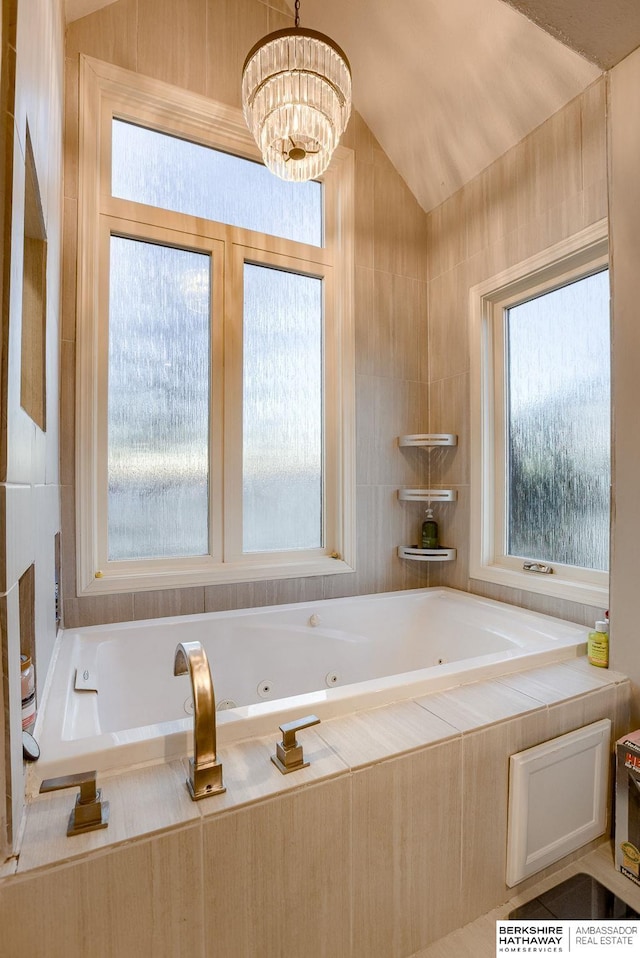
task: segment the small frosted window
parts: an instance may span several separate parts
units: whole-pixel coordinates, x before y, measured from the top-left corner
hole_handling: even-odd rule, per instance
[[[243,550],[247,552],[308,549],[322,546],[322,279],[260,266],[245,264],[244,281],[243,382]]]
[[[314,181],[303,183],[286,182],[272,175],[262,164],[119,120],[114,119],[112,125],[112,192],[114,196],[148,205],[191,215],[320,247],[323,242],[322,226],[323,214],[322,185]]]
[[[108,449],[108,559],[113,560],[204,555],[208,553],[208,492],[210,255],[113,236],[111,240],[110,265]]]
[[[606,269],[507,310],[508,360],[508,554],[603,571],[608,570],[609,544],[610,428],[610,365],[609,276]]]

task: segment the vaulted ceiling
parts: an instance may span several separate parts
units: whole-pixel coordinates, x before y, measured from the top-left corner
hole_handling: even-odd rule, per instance
[[[431,210],[592,83],[603,72],[640,45],[640,0],[388,0],[301,0],[301,26],[325,32],[346,51],[352,66],[354,104],[424,209]],[[114,0],[66,0],[67,21],[86,15]]]

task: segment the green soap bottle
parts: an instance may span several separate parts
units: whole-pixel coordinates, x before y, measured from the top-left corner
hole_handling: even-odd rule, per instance
[[[588,660],[592,665],[604,668],[607,668],[609,663],[609,637],[608,633],[609,623],[603,620],[595,622],[595,630],[590,632],[588,636]]]
[[[438,524],[434,518],[430,507],[426,512],[426,517],[422,524],[421,539],[421,549],[439,549]]]

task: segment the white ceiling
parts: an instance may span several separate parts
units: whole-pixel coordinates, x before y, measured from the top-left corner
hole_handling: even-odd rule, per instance
[[[424,209],[433,209],[595,80],[601,71],[500,0],[405,0],[400,4],[381,0],[301,0],[301,25],[328,33],[345,51],[352,65],[354,104]]]
[[[434,208],[594,81],[604,68],[608,68],[640,44],[640,0],[401,0],[301,0],[301,26],[325,32],[344,49],[352,64],[354,104],[424,209]],[[83,16],[114,0],[66,0],[67,21]]]

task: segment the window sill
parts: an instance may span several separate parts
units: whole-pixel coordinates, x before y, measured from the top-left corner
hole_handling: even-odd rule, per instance
[[[470,568],[470,578],[518,590],[552,597],[604,609],[609,607],[609,586],[601,586],[595,583],[587,583],[565,578],[555,572],[549,575],[532,572],[517,571],[488,564]]]
[[[254,581],[322,576],[354,572],[355,568],[344,559],[321,556],[307,560],[275,561],[271,563],[261,558],[255,561],[230,562],[201,568],[154,570],[142,572],[106,572],[94,577],[77,593],[83,596],[162,590],[201,586],[224,585]]]

